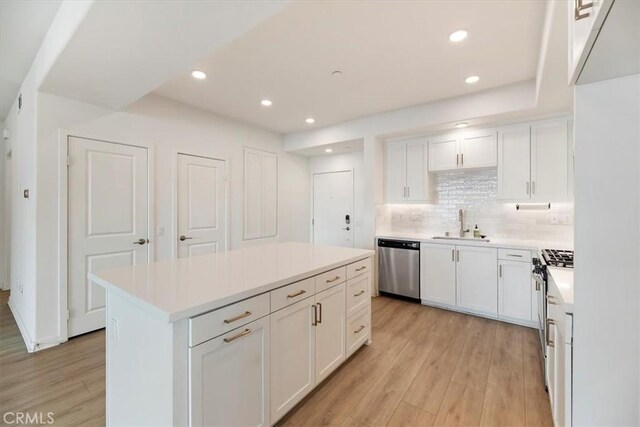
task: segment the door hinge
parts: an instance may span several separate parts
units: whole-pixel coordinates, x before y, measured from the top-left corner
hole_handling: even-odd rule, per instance
[[[66,159],[66,165],[69,166],[70,166],[71,162],[71,160],[70,156],[67,156]]]

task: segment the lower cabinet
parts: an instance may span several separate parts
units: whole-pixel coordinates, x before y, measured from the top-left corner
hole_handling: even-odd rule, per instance
[[[497,315],[497,249],[492,248],[465,246],[456,246],[457,274],[457,292],[456,305],[461,308],[494,316]]]
[[[456,303],[456,274],[455,251],[455,245],[421,243],[420,250],[420,294],[422,300],[435,303],[454,306]]]
[[[346,303],[345,283],[329,289],[316,295],[316,304],[318,312],[318,318],[315,331],[316,335],[315,344],[315,349],[316,355],[315,362],[316,382],[319,383],[323,380],[339,366],[345,359]]]
[[[229,426],[233,425],[254,426],[267,426],[271,424],[269,401],[270,350],[269,348],[270,324],[268,316],[255,321],[219,337],[208,341],[189,349],[190,367],[189,371],[190,391],[190,426]]]
[[[503,260],[498,261],[498,314],[500,318],[504,318],[527,322],[532,321],[532,290],[531,271],[532,267],[530,262],[526,262]]]
[[[313,296],[280,310],[271,314],[271,422],[273,423],[284,415],[310,391],[315,387],[315,318],[316,309]]]

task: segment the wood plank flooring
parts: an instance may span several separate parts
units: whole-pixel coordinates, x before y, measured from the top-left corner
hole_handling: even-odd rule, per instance
[[[335,425],[356,427],[457,425],[462,426],[552,426],[548,397],[542,383],[536,331],[530,329],[378,296],[372,301],[373,343],[360,350],[284,418],[278,425],[303,426]],[[0,415],[6,411],[55,412],[55,426],[97,426],[105,424],[105,339],[103,330],[72,339],[66,344],[33,354],[27,353],[7,304],[8,292],[0,292]]]

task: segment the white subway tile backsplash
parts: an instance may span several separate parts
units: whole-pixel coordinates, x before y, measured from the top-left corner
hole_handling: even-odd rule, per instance
[[[481,171],[460,171],[442,172],[434,175],[436,186],[436,202],[431,204],[407,205],[384,204],[378,206],[376,227],[378,231],[417,233],[438,235],[448,231],[455,234],[459,228],[458,210],[462,208],[465,212],[465,226],[472,230],[477,223],[482,233],[495,238],[532,239],[536,240],[573,241],[573,225],[574,210],[572,202],[551,204],[551,210],[531,211],[516,211],[514,203],[506,203],[497,200],[497,170],[483,170]],[[552,225],[551,220],[554,215],[560,219],[557,225]]]

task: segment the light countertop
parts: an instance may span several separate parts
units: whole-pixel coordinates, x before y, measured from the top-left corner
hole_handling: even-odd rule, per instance
[[[101,271],[87,275],[91,280],[109,290],[130,299],[134,303],[153,312],[171,322],[182,320],[274,289],[346,264],[375,255],[373,250],[367,250],[316,245],[307,243],[288,242],[255,246],[231,251]]]
[[[573,303],[574,273],[573,269],[567,268],[548,267],[547,270],[550,277],[550,281],[553,281],[559,292],[566,313],[573,313]],[[549,287],[554,285],[549,283]]]
[[[478,240],[468,239],[461,240],[457,239],[434,239],[432,234],[385,232],[380,232],[375,236],[378,238],[405,240],[412,240],[432,243],[451,244],[455,244],[471,246],[478,246],[502,248],[532,250],[540,250],[544,248],[561,249],[573,249],[573,244],[566,242],[559,242],[539,240],[533,240],[498,238],[492,238],[488,235],[489,242],[483,242]]]

